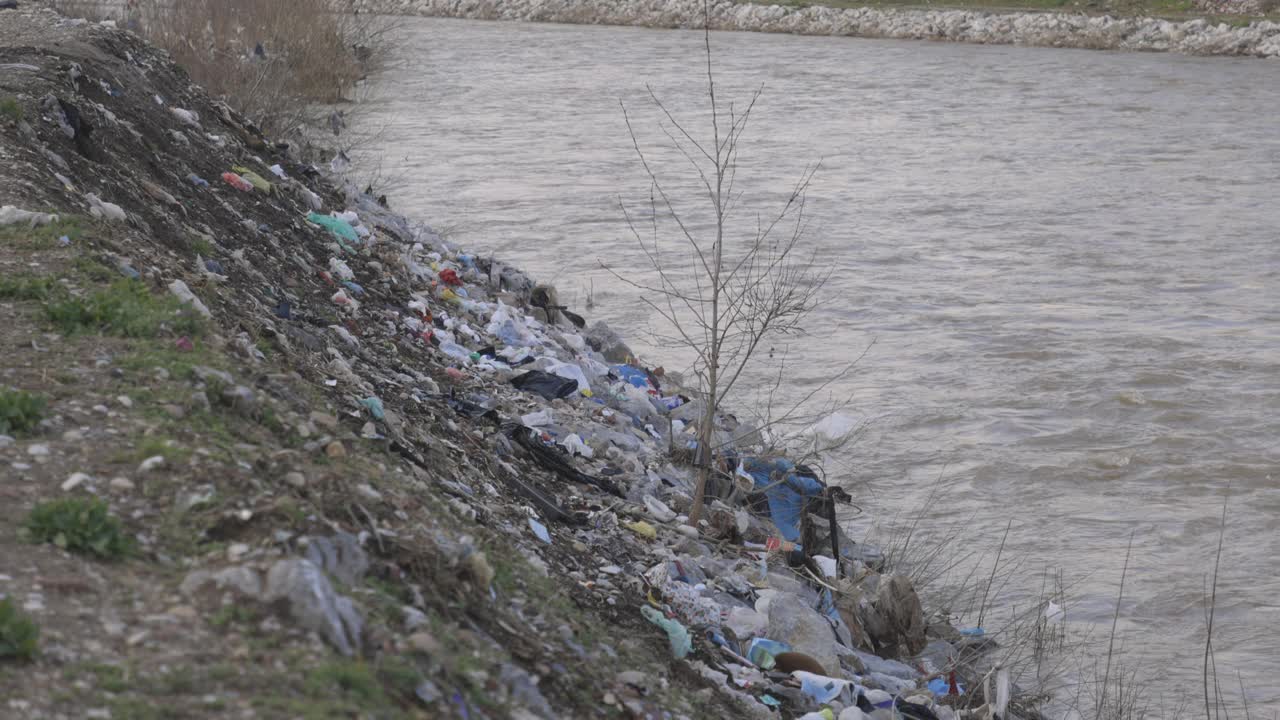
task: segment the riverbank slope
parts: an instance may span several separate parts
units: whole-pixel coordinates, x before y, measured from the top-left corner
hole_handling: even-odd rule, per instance
[[[470,255],[353,187],[342,187],[196,85],[161,52],[114,26],[73,21],[25,4],[0,18],[0,346],[0,467],[0,659],[3,714],[26,718],[427,717],[798,717],[808,712],[897,703],[923,717],[951,718],[986,702],[977,690],[988,667],[1029,638],[961,635],[944,615],[925,614],[912,586],[875,549],[842,537],[840,563],[795,566],[772,542],[787,526],[726,496],[696,530],[682,523],[693,483],[683,436],[697,428],[697,395],[635,361],[617,336],[598,324],[581,331],[562,314],[538,305],[534,281],[494,259]],[[751,437],[726,419],[720,428],[749,454]]]

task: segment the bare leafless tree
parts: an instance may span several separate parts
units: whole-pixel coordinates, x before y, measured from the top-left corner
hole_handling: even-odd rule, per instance
[[[772,213],[744,212],[745,221],[736,220],[743,192],[735,186],[742,139],[762,90],[756,89],[744,106],[722,102],[718,95],[712,57],[709,9],[704,2],[704,37],[706,85],[710,114],[709,133],[700,137],[674,116],[650,86],[647,96],[659,113],[662,132],[687,163],[698,186],[694,210],[642,146],[625,103],[622,109],[634,148],[650,185],[647,214],[643,220],[623,203],[624,218],[653,272],[640,278],[605,267],[614,277],[639,291],[643,303],[663,321],[664,330],[655,332],[655,341],[692,350],[693,368],[705,405],[698,428],[697,481],[689,522],[695,525],[701,517],[706,487],[712,468],[715,420],[725,401],[746,382],[748,368],[780,338],[802,334],[804,320],[815,307],[830,273],[800,251],[806,225],[806,194],[818,165],[807,165],[782,202]]]

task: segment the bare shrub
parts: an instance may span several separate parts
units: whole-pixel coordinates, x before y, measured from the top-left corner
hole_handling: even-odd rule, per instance
[[[193,80],[256,122],[269,134],[280,133],[305,122],[317,103],[336,103],[349,99],[356,85],[380,60],[388,26],[374,18],[341,11],[334,0],[139,0],[133,18],[149,41],[167,50],[188,72]]]

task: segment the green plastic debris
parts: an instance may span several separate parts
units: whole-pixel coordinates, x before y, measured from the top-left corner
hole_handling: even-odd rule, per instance
[[[370,413],[376,420],[383,420],[385,417],[385,412],[381,399],[375,396],[371,396],[360,401],[363,406],[370,411]]]
[[[665,617],[661,612],[650,606],[641,606],[641,612],[648,621],[664,629],[667,633],[672,653],[675,659],[681,659],[687,656],[692,650],[691,640],[685,627],[679,622]]]
[[[308,214],[307,220],[328,229],[335,236],[355,242],[359,241],[358,236],[352,226],[344,220],[337,218],[312,212]]]
[[[273,189],[272,184],[264,178],[246,167],[240,166],[233,166],[232,170],[238,174],[251,184],[257,189],[265,193],[270,194]]]

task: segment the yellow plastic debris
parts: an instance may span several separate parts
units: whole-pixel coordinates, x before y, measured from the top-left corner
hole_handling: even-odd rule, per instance
[[[644,521],[638,521],[624,525],[636,534],[649,540],[655,540],[657,537],[656,529],[651,525]]]
[[[251,170],[242,166],[233,166],[232,170],[238,174],[260,191],[270,194],[272,190],[272,184],[264,178]]]

